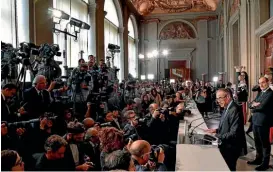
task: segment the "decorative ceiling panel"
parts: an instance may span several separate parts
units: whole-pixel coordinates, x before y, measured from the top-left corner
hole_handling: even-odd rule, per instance
[[[219,0],[131,0],[131,1],[140,14],[143,15],[169,13],[192,12],[198,12],[215,11],[219,2]]]

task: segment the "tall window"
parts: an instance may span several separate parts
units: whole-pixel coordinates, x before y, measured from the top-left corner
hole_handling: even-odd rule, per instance
[[[78,61],[81,57],[80,55],[80,51],[83,50],[84,52],[84,59],[87,60],[88,52],[88,30],[81,29],[77,39],[76,41],[74,37],[68,36],[67,41],[67,66],[70,67],[75,67],[78,65]],[[88,23],[88,4],[81,0],[53,0],[53,7],[57,9],[61,10],[68,14],[72,17],[80,20],[84,22]],[[61,30],[63,30],[67,27],[68,32],[74,35],[75,35],[75,29],[76,31],[80,30],[78,28],[73,26],[67,25],[68,21],[69,20],[64,20],[59,24],[54,26],[57,28]],[[65,49],[64,44],[64,34],[62,33],[54,33],[54,42],[55,44],[59,44],[61,52]],[[55,60],[62,61],[63,59],[63,53],[61,57],[56,57]],[[63,64],[60,66],[63,72]]]
[[[137,76],[137,72],[136,67],[137,69],[136,56],[136,51],[135,34],[134,28],[131,17],[129,17],[128,24],[128,29],[129,33],[128,36],[128,64],[129,68],[128,70],[130,71],[128,71],[135,79]]]
[[[29,42],[29,0],[2,0],[1,3],[2,3],[1,8],[1,32],[3,33],[1,36],[1,41],[12,44],[14,48],[18,47],[21,42]],[[30,82],[31,80],[31,76],[29,70],[26,73],[26,82]],[[18,66],[18,70],[20,70],[22,66],[20,63]]]
[[[16,44],[16,36],[15,32],[16,30],[15,26],[16,22],[15,17],[15,0],[2,0],[1,3],[2,3],[1,8],[1,41],[2,41],[6,43],[11,43],[15,48]]]
[[[119,22],[116,7],[113,1],[114,0],[105,0],[104,9],[107,13],[104,20],[104,34],[105,52],[105,59],[106,61],[106,56],[111,56],[111,54],[108,50],[108,44],[114,44],[120,46],[120,39],[118,30]],[[114,57],[114,66],[115,66],[120,69],[121,67],[121,62],[120,57],[121,59],[120,53],[116,53]],[[121,72],[118,72],[118,79],[121,80]],[[112,62],[111,61],[111,66],[113,66]]]

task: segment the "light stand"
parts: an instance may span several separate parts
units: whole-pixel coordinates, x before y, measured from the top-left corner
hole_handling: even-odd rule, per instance
[[[64,35],[64,45],[63,56],[63,60],[64,76],[65,76],[69,75],[67,73],[68,68],[67,63],[67,36],[70,36],[75,38],[76,41],[78,37],[78,33],[80,33],[80,29],[84,29],[89,30],[90,28],[90,26],[86,23],[79,20],[71,17],[67,14],[62,11],[56,9],[50,8],[48,10],[51,15],[52,15],[54,24],[53,31],[53,33],[63,33]],[[68,20],[69,18],[69,22],[66,25],[65,29],[63,31],[61,30],[56,28],[55,25],[60,23],[62,19]],[[67,28],[68,26],[69,23],[72,26],[74,26],[75,34],[76,35],[69,33]],[[75,27],[79,27],[79,31],[77,31],[76,32]],[[58,22],[55,22],[54,19],[58,18]]]

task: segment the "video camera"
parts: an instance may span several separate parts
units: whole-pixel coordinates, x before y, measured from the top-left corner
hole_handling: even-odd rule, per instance
[[[164,153],[168,150],[169,146],[165,144],[159,144],[161,145],[156,146],[158,145],[152,145],[151,148],[150,158],[149,160],[153,162],[157,162],[158,160],[158,156],[160,152],[160,148],[163,149]]]
[[[35,126],[35,124],[39,123],[41,119],[46,118],[49,120],[55,121],[58,116],[54,116],[56,115],[52,113],[45,113],[44,115],[39,118],[33,119],[28,121],[24,121],[9,123],[5,122],[5,121],[1,123],[6,123],[8,127],[9,128],[28,128],[28,126]]]
[[[47,59],[45,60],[51,59],[55,56],[61,56],[61,52],[60,51],[59,53],[60,49],[58,44],[54,44],[50,45],[46,43],[47,44],[42,44],[39,48],[38,53],[34,55],[38,55],[42,58]]]
[[[108,48],[110,52],[119,53],[120,51],[120,46],[112,44],[109,43],[108,46]]]

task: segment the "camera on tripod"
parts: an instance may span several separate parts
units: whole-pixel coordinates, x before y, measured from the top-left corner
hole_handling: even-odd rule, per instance
[[[120,53],[120,46],[114,44],[110,44],[109,42],[108,46],[108,50],[111,52],[118,53]]]
[[[42,44],[39,48],[38,52],[34,52],[37,53],[34,55],[38,55],[42,58],[47,60],[50,59],[51,59],[55,56],[61,56],[61,52],[60,51],[59,53],[60,49],[58,44],[54,44],[50,45],[46,43],[47,44]]]

